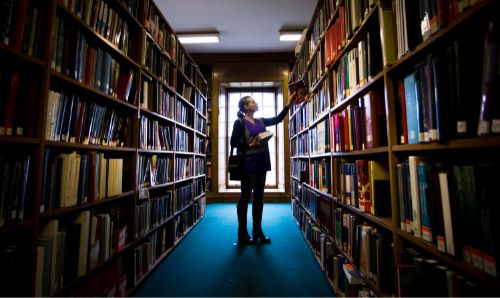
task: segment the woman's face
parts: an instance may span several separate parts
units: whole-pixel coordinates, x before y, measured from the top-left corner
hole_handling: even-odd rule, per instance
[[[259,110],[258,104],[255,101],[252,97],[249,97],[246,101],[246,110],[248,111],[252,111],[254,112]]]

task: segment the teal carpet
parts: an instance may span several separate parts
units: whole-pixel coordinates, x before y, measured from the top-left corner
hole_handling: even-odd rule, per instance
[[[235,244],[237,237],[237,227],[236,204],[207,204],[207,210],[204,218],[186,237],[179,245],[138,288],[134,293],[135,296],[234,296],[315,297],[334,296],[325,276],[292,217],[290,204],[269,203],[264,205],[263,230],[272,240],[272,244],[260,244],[248,246],[239,246]],[[251,234],[251,207],[249,207],[248,214],[249,221],[248,226]]]

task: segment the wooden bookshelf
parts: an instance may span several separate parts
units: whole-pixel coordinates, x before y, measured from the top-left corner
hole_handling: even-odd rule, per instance
[[[137,259],[144,251],[144,244],[152,246],[161,240],[166,248],[153,263],[157,266],[176,246],[180,235],[186,235],[204,215],[206,196],[200,185],[206,185],[204,171],[193,167],[205,167],[207,160],[206,151],[193,152],[194,139],[206,144],[207,131],[198,131],[198,121],[207,121],[208,84],[199,68],[177,39],[176,35],[153,1],[104,0],[75,2],[23,0],[4,2],[8,7],[12,6],[11,28],[6,30],[9,39],[0,38],[0,57],[4,63],[0,67],[0,93],[8,93],[7,85],[19,81],[19,90],[11,95],[17,108],[0,100],[0,181],[4,182],[6,170],[15,170],[19,177],[16,183],[24,183],[22,200],[12,206],[13,216],[0,214],[0,251],[2,255],[2,271],[11,275],[12,279],[0,281],[2,296],[101,296],[130,294],[151,271],[153,266],[136,281]],[[174,207],[178,200],[180,204],[166,220],[141,237],[136,237],[136,222],[143,214],[135,213],[139,206],[168,194]],[[140,156],[170,159],[168,182],[140,189],[136,175],[141,166],[138,162]],[[169,150],[141,149],[141,117],[171,128],[173,148]],[[174,98],[172,119],[143,106],[143,79],[156,84],[166,93]],[[143,58],[148,58],[145,39],[158,51],[161,67],[166,66],[168,80],[145,65]],[[175,181],[176,157],[192,159],[188,177]],[[188,152],[175,150],[176,132],[179,128],[187,133]],[[54,263],[61,264],[64,257],[66,267],[52,268],[51,256],[47,242],[65,249],[57,252],[58,258]],[[190,122],[185,122],[176,116],[177,100],[188,109]],[[89,179],[91,171],[96,178],[95,198],[91,201]],[[183,85],[192,87],[191,98],[184,98],[178,91]],[[17,195],[17,191],[0,197],[2,208]],[[58,279],[66,276],[63,282],[52,283],[44,276],[52,271]],[[7,129],[6,116],[15,118],[11,136]],[[69,270],[78,270],[78,261],[84,270],[67,276]],[[90,238],[89,244],[83,244],[82,234]],[[181,195],[190,193],[192,197],[188,202]],[[80,243],[83,250],[69,251]],[[70,255],[76,253],[76,262],[70,262]],[[15,267],[7,266],[9,258]],[[91,270],[89,262],[97,262]],[[90,166],[90,160],[100,163]],[[27,20],[24,30],[19,28]],[[150,198],[142,197],[146,191]],[[77,227],[79,232],[71,231]]]
[[[413,196],[409,180],[406,187],[403,179],[414,179],[417,191],[427,180],[414,169],[401,178],[400,170],[411,158],[416,160],[417,168],[428,164],[436,170],[426,179],[437,179],[437,173],[448,173],[448,179],[459,179],[461,168],[472,173],[477,178],[492,174],[476,173],[482,170],[490,171],[500,164],[498,153],[500,146],[498,135],[492,134],[480,136],[474,131],[481,99],[479,82],[482,77],[483,53],[476,49],[477,55],[464,58],[456,55],[475,52],[469,48],[482,48],[490,19],[498,24],[498,4],[490,0],[462,2],[463,7],[454,7],[451,0],[439,2],[445,7],[435,7],[436,14],[429,17],[441,27],[421,27],[418,7],[423,4],[436,5],[437,1],[384,0],[370,2],[366,8],[358,1],[337,1],[319,0],[291,74],[291,80],[304,79],[309,90],[308,100],[290,110],[290,137],[297,152],[291,158],[292,213],[311,244],[322,236],[332,240],[352,234],[360,221],[372,228],[391,244],[385,244],[393,258],[392,269],[394,278],[388,292],[369,280],[363,286],[379,296],[397,296],[406,290],[397,283],[396,266],[408,264],[416,255],[438,260],[437,266],[430,268],[427,276],[419,276],[423,282],[439,266],[444,266],[454,278],[464,278],[465,282],[461,292],[451,293],[457,296],[469,290],[478,295],[499,295],[500,283],[494,273],[500,272],[495,262],[498,257],[498,248],[491,252],[487,243],[498,243],[497,229],[486,229],[491,223],[483,228],[480,218],[497,217],[496,212],[484,206],[491,197],[476,198],[485,201],[470,203],[466,210],[474,213],[476,217],[452,215],[452,219],[465,226],[464,232],[453,230],[453,236],[471,242],[471,234],[483,235],[486,247],[476,248],[481,240],[473,241],[470,245],[476,249],[474,263],[438,250],[436,236],[442,236],[443,215],[441,209],[429,216],[426,208],[436,208],[441,196],[439,183],[430,181],[426,187],[435,191],[423,197],[419,196],[416,204],[409,205],[408,196]],[[436,109],[436,116],[448,119],[467,122],[472,128],[468,135],[460,135],[455,124],[440,123],[443,140],[425,139],[411,145],[402,137],[407,120],[400,110],[405,103],[399,90],[402,80],[422,67],[422,61],[430,73],[415,79],[440,88],[451,79],[462,80],[454,86],[457,91],[475,88],[474,98],[467,92],[467,100],[475,102],[474,111],[464,110],[473,116],[455,116],[459,103],[452,93],[433,93],[423,85],[416,95],[418,101],[439,96],[444,108],[440,110],[428,103],[422,121],[430,121],[427,115]],[[375,204],[383,196],[387,214],[381,217],[360,209],[365,203],[363,183],[368,183],[357,167],[366,167],[365,162],[382,167],[384,174],[378,178],[386,184],[382,195],[375,189]],[[378,143],[374,146],[366,146],[366,128],[365,117],[366,100],[373,100],[384,111],[371,120],[381,124]],[[311,143],[320,142],[313,139],[316,126],[323,120],[328,121],[330,135],[326,136],[330,151],[320,154],[312,154]],[[319,249],[316,243],[310,247],[317,253],[325,251],[324,259],[340,254],[345,257],[345,262],[354,263],[356,258],[349,256],[336,244]],[[443,68],[438,78],[432,78],[434,67],[429,64],[439,58],[456,63],[458,75]],[[425,201],[427,205],[418,207],[418,222],[411,221],[412,231],[402,231],[403,219]],[[461,192],[454,188],[450,190],[451,208],[457,208]],[[419,231],[428,226],[427,219],[431,219],[432,240],[424,240]],[[335,226],[337,211],[354,227]],[[309,179],[323,179],[329,190],[324,192],[313,186],[319,182]],[[325,161],[325,168],[313,174],[313,162]],[[367,51],[371,54],[369,63],[373,68],[356,68],[366,62],[364,56]],[[325,215],[333,224],[331,235],[321,226],[325,224]],[[491,188],[476,179],[474,187],[486,192]],[[390,33],[386,26],[394,28],[394,39],[379,40]],[[492,273],[485,270],[490,255],[493,259]],[[425,295],[425,283],[413,285]],[[335,293],[342,293],[333,280],[329,279]],[[348,245],[362,245],[362,239],[351,240]],[[325,83],[328,87],[327,95],[319,95]],[[356,66],[346,65],[346,59],[356,60]],[[434,129],[433,122],[425,122],[425,129]],[[446,23],[437,16],[446,10]],[[323,111],[309,110],[318,106],[327,106]],[[368,79],[364,79],[367,69],[372,72]],[[404,48],[404,38],[408,38],[408,49]],[[394,49],[394,61],[387,53]],[[400,34],[404,27],[409,29],[406,35]],[[357,14],[356,6],[362,6],[361,14]],[[407,11],[400,10],[404,1]],[[358,23],[356,28],[349,27],[351,23]],[[320,231],[318,235],[314,232],[316,225]],[[389,19],[388,9],[393,9]],[[354,59],[352,51],[357,51]]]

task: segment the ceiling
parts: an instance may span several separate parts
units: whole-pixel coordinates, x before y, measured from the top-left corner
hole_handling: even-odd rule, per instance
[[[176,33],[189,32],[199,32],[216,31],[220,32],[220,44],[214,44],[195,45],[189,44],[183,46],[191,53],[252,53],[275,52],[293,52],[297,42],[280,42],[279,37],[279,31],[289,29],[302,29],[308,26],[314,12],[317,1],[313,0],[154,0],[172,28]]]

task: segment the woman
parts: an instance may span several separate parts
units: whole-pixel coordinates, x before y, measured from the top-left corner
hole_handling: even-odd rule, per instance
[[[270,238],[266,237],[263,232],[261,227],[263,207],[263,198],[266,176],[266,172],[271,169],[269,150],[267,142],[260,143],[255,136],[259,133],[265,131],[266,126],[276,125],[284,119],[288,112],[295,94],[293,93],[285,107],[278,116],[270,118],[254,118],[254,113],[259,109],[257,104],[253,98],[249,96],[242,97],[239,102],[238,120],[234,122],[232,133],[230,141],[230,145],[237,148],[237,153],[245,155],[243,174],[241,181],[241,194],[239,202],[237,206],[238,224],[238,242],[244,244],[249,244],[259,240],[264,243],[270,243]],[[253,228],[252,232],[253,240],[249,235],[247,229],[247,212],[249,200],[253,193],[253,201],[252,210]]]

